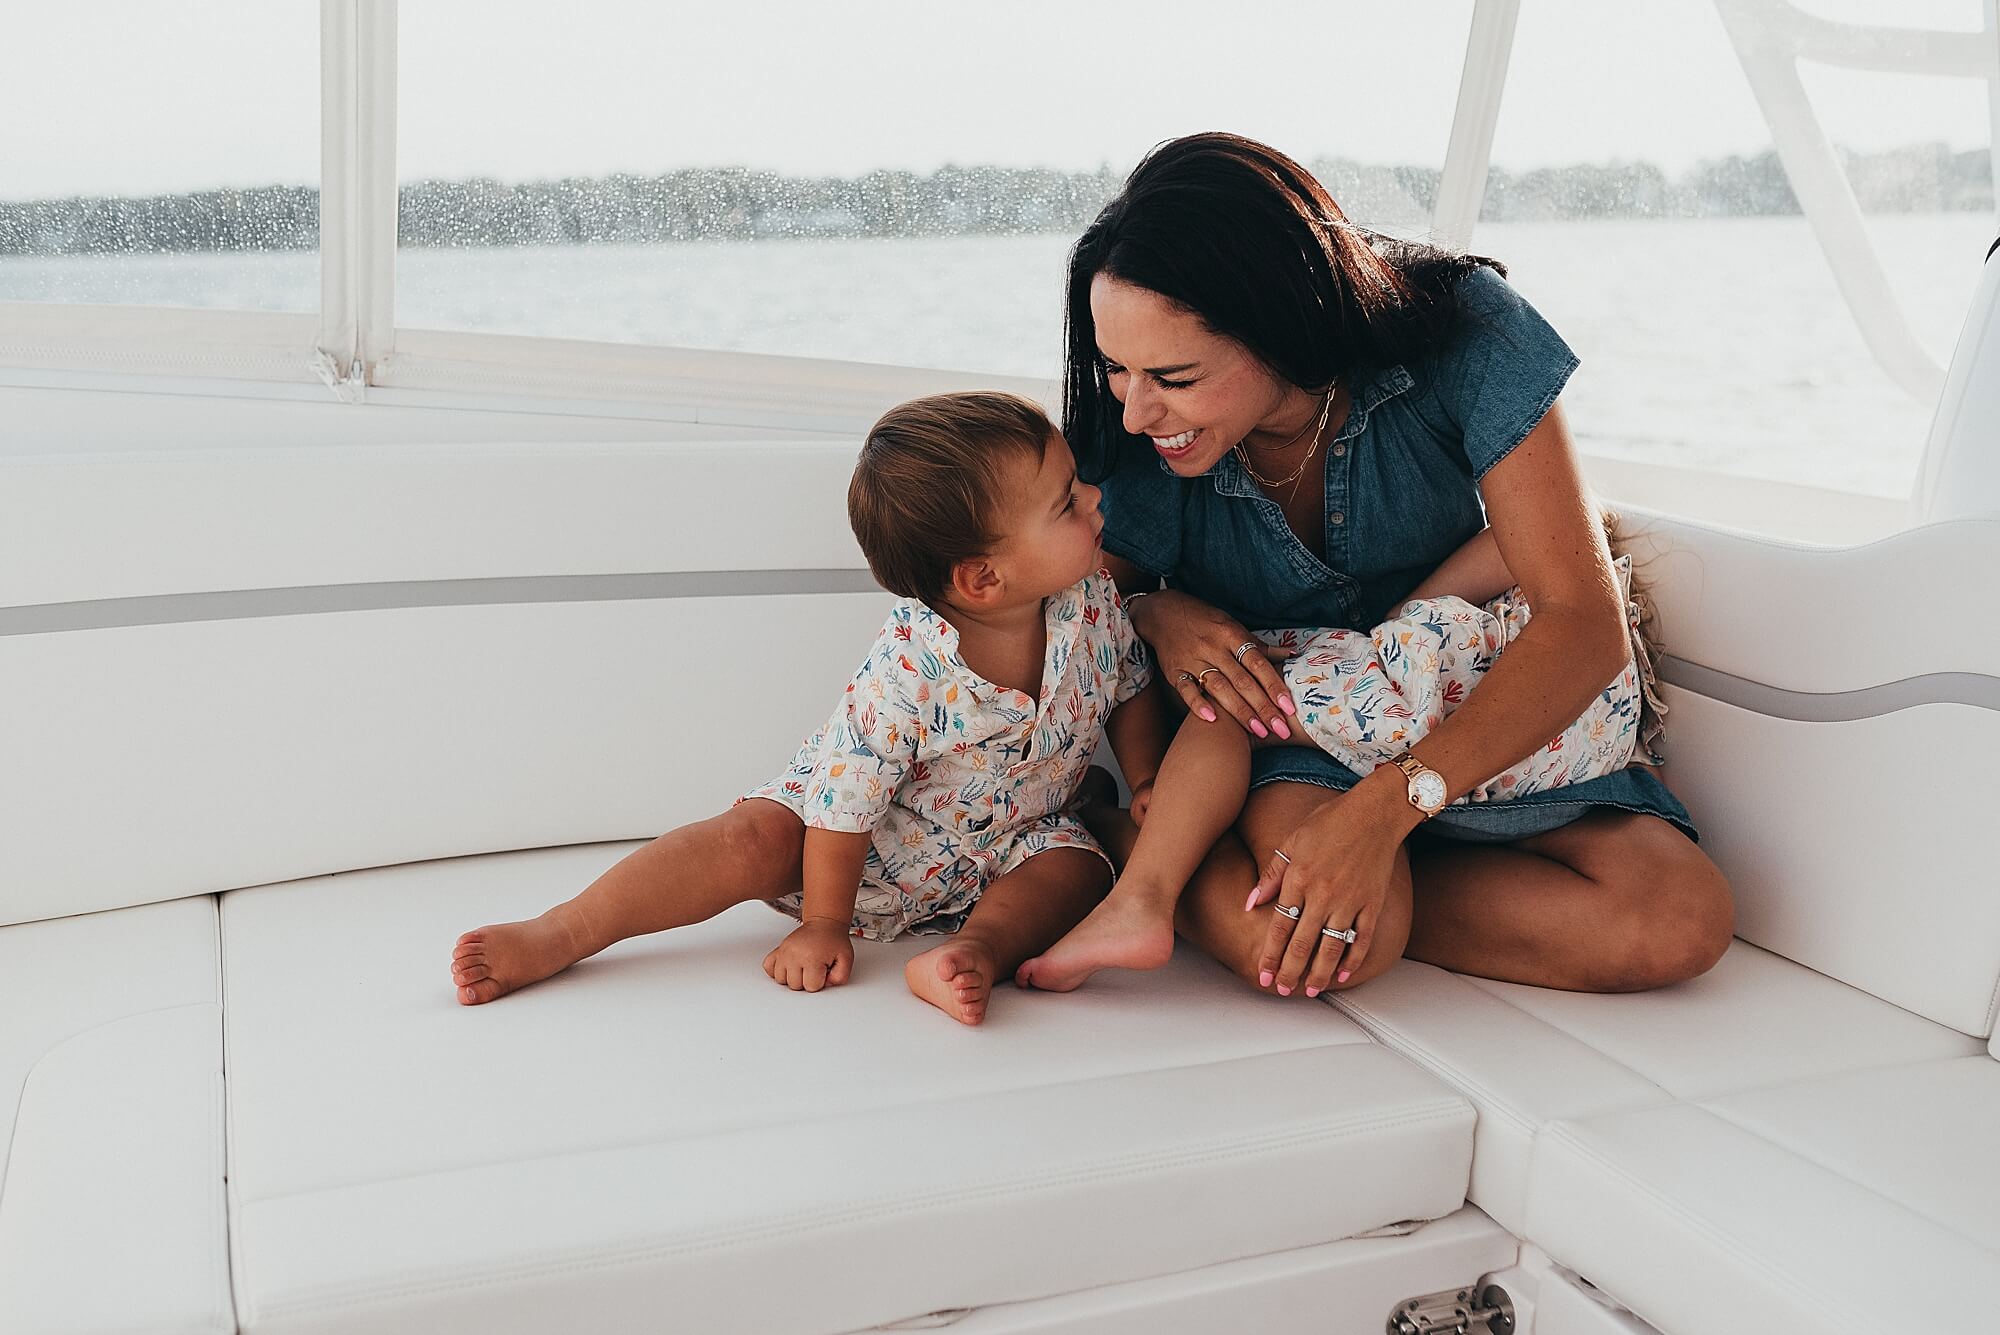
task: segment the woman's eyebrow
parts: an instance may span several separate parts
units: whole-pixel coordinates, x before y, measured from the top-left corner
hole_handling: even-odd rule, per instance
[[[1158,376],[1168,376],[1196,369],[1200,363],[1183,363],[1170,366],[1152,367],[1143,368],[1147,374]],[[1110,357],[1100,349],[1098,354],[1103,360],[1117,364],[1115,359]]]

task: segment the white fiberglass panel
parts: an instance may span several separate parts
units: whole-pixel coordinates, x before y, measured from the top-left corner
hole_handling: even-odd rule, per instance
[[[399,29],[401,214],[397,318],[402,326],[756,351],[1044,377],[1059,373],[1066,250],[1146,149],[1178,134],[1225,128],[1265,140],[1318,169],[1358,221],[1405,230],[1425,226],[1447,144],[1470,7],[1363,8],[1281,0],[1232,16],[1192,2],[1074,6],[1042,0],[995,9],[896,2],[850,8],[765,0],[704,10],[701,21],[595,0],[566,7],[555,24],[540,5],[456,2],[403,7]]]
[[[1590,453],[1885,496],[1910,494],[1940,379],[1994,229],[1987,81],[1977,71],[2000,73],[2000,51],[1968,46],[1981,22],[1978,3],[1872,4],[1819,0],[1804,19],[1776,0],[1637,7],[1541,0],[1522,7],[1484,207],[1471,248],[1506,261],[1517,284],[1576,349],[1583,363],[1563,397],[1573,430]],[[1731,33],[1755,53],[1808,22],[1930,28],[1960,42],[1961,77],[1870,72],[1778,57],[1755,87]],[[1818,197],[1797,175],[1821,142],[1829,196],[1850,192],[1861,218],[1844,245],[1799,203]],[[1870,243],[1879,259],[1880,310],[1855,295],[1872,284],[1845,251]],[[1775,135],[1770,121],[1809,111],[1814,135]],[[1824,24],[1811,29],[1822,53],[1855,39],[1826,37]],[[1906,52],[1919,43],[1899,38],[1882,44]]]
[[[220,0],[198,6],[160,6],[133,0],[106,0],[88,6],[10,6],[0,65],[0,302],[100,303],[260,311],[312,311],[319,305],[318,188],[320,153],[317,7]]]

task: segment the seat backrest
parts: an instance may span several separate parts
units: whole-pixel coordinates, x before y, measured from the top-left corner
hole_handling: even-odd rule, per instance
[[[1737,935],[1968,1034],[1990,1034],[2000,976],[2000,877],[1989,852],[2000,738],[2000,589],[1989,576],[2000,561],[2000,518],[1935,523],[1860,547],[1814,548],[1707,528],[1624,507],[1641,573],[1658,605],[1667,703],[1667,779],[1695,815],[1706,849],[1730,877],[1737,893]]]
[[[0,757],[0,923],[48,918],[361,867],[508,849],[649,836],[715,809],[773,773],[828,712],[879,627],[889,600],[870,580],[841,509],[853,446],[728,444],[290,448],[0,459],[0,695],[10,706]]]

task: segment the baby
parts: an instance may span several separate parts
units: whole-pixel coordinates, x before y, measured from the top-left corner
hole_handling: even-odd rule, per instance
[[[1108,857],[1071,810],[1090,761],[1106,733],[1127,779],[1146,781],[1159,769],[1170,736],[1164,696],[1101,560],[1099,491],[1079,481],[1069,447],[1037,405],[1009,394],[938,394],[893,408],[868,433],[848,492],[849,517],[876,580],[900,598],[828,723],[805,742],[785,771],[714,818],[668,832],[627,856],[575,897],[532,920],[478,928],[458,938],[451,967],[459,1001],[477,1005],[547,977],[623,938],[702,921],[738,903],[763,899],[800,923],[762,962],[773,981],[809,993],[850,979],[854,936],[888,941],[906,932],[953,936],[909,961],[904,976],[913,993],[967,1025],[983,1021],[993,986],[1068,932],[1102,899],[1113,876]]]
[[[1394,762],[1455,711],[1530,617],[1490,529],[1475,535],[1422,583],[1389,620],[1370,631],[1339,629],[1267,631],[1241,647],[1280,659],[1283,679],[1297,706],[1300,729],[1289,738],[1252,738],[1231,720],[1187,714],[1154,783],[1134,781],[1131,815],[1141,829],[1114,891],[1077,930],[1018,970],[1018,983],[1053,990],[1070,990],[1101,967],[1156,968],[1170,958],[1177,901],[1213,842],[1236,821],[1248,796],[1251,746],[1315,745],[1360,775]],[[1534,753],[1470,790],[1458,803],[1504,799],[1584,781],[1639,763],[1660,764],[1653,748],[1662,709],[1652,688],[1649,647],[1638,631],[1638,610],[1630,601],[1631,559],[1621,555],[1614,562],[1632,629],[1632,657],[1576,720]],[[1268,868],[1245,908],[1261,905],[1277,875]]]

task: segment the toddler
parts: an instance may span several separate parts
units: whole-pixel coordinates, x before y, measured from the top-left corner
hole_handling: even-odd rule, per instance
[[[1214,841],[1235,823],[1247,799],[1252,745],[1315,745],[1363,776],[1407,752],[1458,707],[1530,617],[1528,603],[1511,579],[1490,528],[1474,536],[1419,586],[1391,619],[1370,631],[1335,629],[1254,632],[1271,657],[1283,656],[1282,676],[1297,706],[1298,731],[1290,738],[1252,738],[1233,722],[1186,716],[1154,784],[1135,780],[1131,815],[1141,828],[1116,889],[1083,925],[1018,971],[1019,983],[1054,990],[1073,989],[1101,967],[1153,968],[1170,958],[1177,900]],[[1632,631],[1632,655],[1618,677],[1601,690],[1581,716],[1533,754],[1470,790],[1458,803],[1505,799],[1599,777],[1635,763],[1660,764],[1654,748],[1663,709],[1655,693],[1648,645],[1638,632],[1639,610],[1631,601],[1631,558],[1614,560]]]
[[[1100,568],[1098,490],[1079,481],[1068,445],[1036,404],[1008,394],[937,395],[892,408],[868,433],[848,493],[849,518],[877,581],[900,598],[827,724],[805,742],[784,772],[712,819],[671,831],[630,854],[574,898],[531,920],[479,928],[458,939],[451,964],[459,1001],[477,1005],[544,978],[626,937],[702,921],[738,903],[763,899],[800,922],[762,961],[773,981],[809,993],[850,979],[854,936],[886,941],[908,932],[954,938],[911,959],[904,974],[912,992],[967,1025],[983,1021],[992,987],[1076,925],[1101,900],[1113,876],[1108,857],[1070,809],[1095,751],[1106,734],[1127,777],[1145,781],[1159,768],[1170,735],[1164,698],[1108,574]]]

